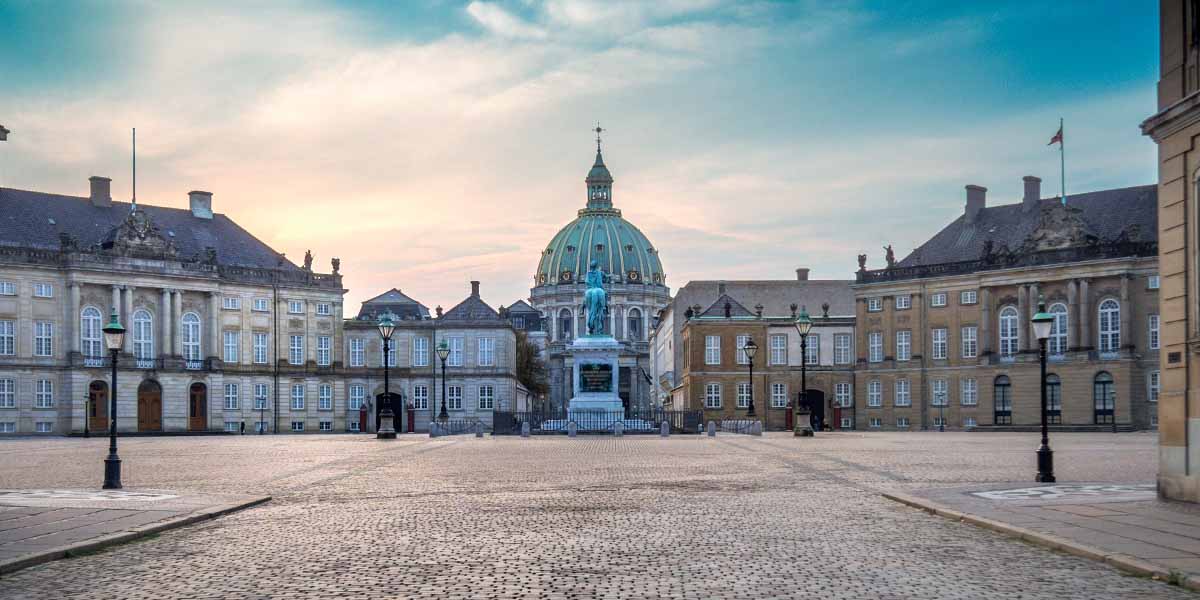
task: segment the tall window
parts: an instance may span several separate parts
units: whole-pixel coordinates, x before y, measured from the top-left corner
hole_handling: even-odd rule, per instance
[[[363,405],[365,397],[365,387],[360,384],[354,384],[349,387],[348,410],[353,411],[357,411],[361,409]]]
[[[449,410],[462,410],[462,386],[449,386],[447,389],[447,404]]]
[[[977,290],[968,290],[960,292],[960,305],[972,305],[977,303]]]
[[[464,339],[461,337],[451,337],[449,340],[449,347],[450,351],[448,359],[448,366],[461,367],[464,363]]]
[[[331,304],[329,303],[316,303],[316,315],[321,316],[332,316]]]
[[[867,298],[867,308],[868,312],[878,312],[882,310],[882,299],[877,297]]]
[[[896,331],[896,361],[907,361],[911,359],[911,331]]]
[[[270,308],[269,303],[269,299],[265,298],[254,298],[252,304],[252,310],[256,312],[269,312]]]
[[[1160,349],[1160,319],[1158,314],[1151,314],[1148,318],[1148,344],[1150,349],[1155,350]]]
[[[569,309],[564,308],[559,311],[559,338],[564,340],[572,338],[572,318]]]
[[[305,407],[305,389],[303,384],[293,384],[291,387],[291,410],[303,410]]]
[[[332,338],[329,336],[318,336],[317,341],[317,364],[320,366],[329,366],[331,363],[331,346]]]
[[[259,383],[254,385],[254,410],[264,410],[267,408],[268,398],[268,385],[264,383]]]
[[[705,396],[704,400],[705,404],[705,408],[714,409],[721,407],[721,388],[720,384],[714,383],[708,383],[705,388]]]
[[[932,307],[943,307],[947,305],[947,294],[944,292],[939,292],[931,295],[931,301],[930,303]]]
[[[0,355],[15,355],[15,322],[11,320],[0,320]]]
[[[53,408],[54,404],[53,391],[53,381],[46,379],[41,379],[36,381],[34,409],[42,409]]]
[[[948,383],[946,379],[934,379],[932,382],[932,389],[931,406],[948,406]]]
[[[135,358],[141,360],[148,360],[154,358],[153,340],[153,319],[149,312],[145,310],[136,310],[133,315],[133,346]]]
[[[749,404],[751,391],[750,388],[750,384],[745,382],[738,382],[736,390],[736,398],[737,408],[742,409],[748,408]]]
[[[852,361],[852,355],[851,334],[834,334],[834,360],[835,364],[850,364]]]
[[[240,309],[240,298],[233,296],[226,296],[222,298],[222,308],[226,310],[236,310]]]
[[[882,386],[880,380],[875,379],[868,382],[868,407],[882,407]]]
[[[1061,303],[1051,305],[1048,312],[1053,315],[1054,319],[1051,328],[1050,336],[1047,342],[1047,351],[1049,355],[1060,356],[1065,354],[1067,350],[1068,312],[1066,305]]]
[[[1108,372],[1101,372],[1094,377],[1094,423],[1099,424],[1112,424],[1114,420],[1115,399],[1116,393],[1113,377]]]
[[[1111,299],[1102,301],[1099,307],[1099,352],[1104,353],[1115,353],[1119,351],[1120,345],[1120,307],[1118,301]]]
[[[362,338],[355,337],[350,339],[350,367],[361,367],[365,365],[365,340]]]
[[[383,356],[383,340],[380,338],[380,354],[381,366],[384,366],[385,362],[387,367],[397,367],[397,343],[393,340],[389,341],[387,356]]]
[[[978,335],[978,331],[976,326],[965,326],[961,328],[961,353],[963,358],[973,358],[977,357],[978,349],[977,339]]]
[[[317,409],[325,411],[332,410],[332,385],[328,384],[321,384],[318,389],[319,392],[318,399],[319,404]]]
[[[289,343],[289,363],[293,365],[302,365],[304,362],[304,336],[300,335],[291,335]]]
[[[224,362],[229,363],[237,363],[239,359],[240,333],[237,331],[223,331]]]
[[[268,334],[264,332],[254,332],[252,336],[253,350],[253,361],[257,364],[264,364],[267,362]]]
[[[1148,372],[1147,377],[1147,387],[1148,385],[1147,396],[1148,402],[1157,403],[1159,399],[1160,389],[1160,371],[1157,370]]]
[[[413,402],[415,410],[428,410],[429,406],[429,387],[425,385],[416,385],[413,389]]]
[[[303,314],[304,312],[305,304],[303,300],[288,300],[288,312],[291,314]]]
[[[770,361],[772,365],[787,365],[787,335],[774,334],[770,336]]]
[[[943,360],[947,358],[948,352],[948,333],[946,328],[937,328],[932,330],[932,349],[932,358],[938,360]]]
[[[53,285],[48,283],[33,283],[33,293],[34,297],[47,298],[53,298]]]
[[[1012,410],[1011,383],[1008,375],[1000,375],[995,378],[994,383],[994,423],[997,425],[1011,425],[1012,421],[1011,416]]]
[[[978,390],[977,381],[973,378],[963,378],[960,384],[960,403],[964,406],[974,406],[978,404]]]
[[[181,317],[181,328],[182,346],[185,360],[192,361],[197,361],[201,360],[201,326],[200,317],[195,313],[188,312]]]
[[[239,388],[237,383],[226,383],[224,386],[224,410],[237,410],[239,403]]]
[[[478,393],[478,409],[483,410],[494,410],[495,406],[495,400],[494,387],[489,385],[479,386]]]
[[[80,329],[82,354],[86,357],[103,357],[103,348],[101,338],[101,313],[96,307],[86,307],[81,314],[81,324]]]
[[[898,407],[904,407],[911,406],[910,381],[907,379],[898,379],[895,383],[895,390],[894,405]]]
[[[1053,373],[1046,376],[1047,412],[1047,421],[1051,424],[1061,424],[1062,397],[1061,384],[1061,380],[1059,376]]]
[[[705,337],[705,365],[720,365],[720,337],[718,336],[709,335]]]
[[[735,339],[735,355],[737,364],[744,365],[749,364],[749,359],[745,353],[744,349],[750,339],[750,335],[737,335]]]
[[[813,334],[807,335],[805,351],[805,363],[808,365],[815,365],[819,364],[820,354],[820,339],[819,335]]]
[[[899,310],[909,309],[911,306],[911,295],[897,295],[895,298],[895,308]]]
[[[785,383],[772,383],[771,390],[771,406],[774,408],[787,408],[787,389]]]
[[[34,331],[34,356],[48,357],[53,355],[53,323],[45,321],[36,321]]]
[[[16,408],[15,397],[15,383],[13,379],[0,379],[0,408]]]
[[[882,332],[871,332],[868,334],[869,360],[871,362],[881,362],[883,359],[883,336]]]
[[[642,341],[642,319],[641,310],[634,308],[628,312],[628,319],[627,336],[630,340],[637,341]]]
[[[487,337],[482,337],[478,339],[478,366],[485,367],[495,366],[495,338]]]
[[[1015,307],[1009,306],[1001,310],[999,317],[999,328],[1000,354],[1005,357],[1010,357],[1015,355],[1019,351],[1018,312]]]
[[[424,367],[429,366],[429,338],[418,336],[413,338],[413,367]]]
[[[839,406],[845,408],[852,406],[851,384],[847,382],[842,382],[835,385],[835,399],[838,405]]]

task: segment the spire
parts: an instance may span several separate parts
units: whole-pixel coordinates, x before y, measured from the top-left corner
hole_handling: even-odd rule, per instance
[[[593,130],[596,134],[596,141],[597,147],[595,161],[585,180],[587,187],[587,209],[612,209],[611,191],[613,179],[603,160],[601,150],[601,133],[605,131],[598,122]]]

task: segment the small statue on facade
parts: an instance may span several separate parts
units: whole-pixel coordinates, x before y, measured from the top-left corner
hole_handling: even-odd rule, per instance
[[[211,264],[217,264],[217,252],[216,248],[211,246],[205,247],[204,259],[206,263]]]
[[[888,245],[883,247],[885,251],[885,255],[887,266],[890,269],[895,267],[896,263],[895,256],[892,245]]]
[[[332,274],[338,275],[340,270],[340,259],[336,257],[331,259]]]
[[[866,271],[867,254],[858,254],[858,259],[859,271]]]
[[[304,269],[310,271],[312,270],[313,256],[310,250],[306,250],[304,261]]]

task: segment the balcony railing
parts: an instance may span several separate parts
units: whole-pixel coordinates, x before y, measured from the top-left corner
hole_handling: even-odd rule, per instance
[[[1136,242],[1119,240],[1088,245],[1040,251],[1011,251],[1005,248],[994,251],[980,259],[964,261],[869,270],[861,269],[856,274],[856,283],[873,283],[955,275],[1008,268],[1059,264],[1086,260],[1157,255],[1157,242]]]
[[[153,358],[135,358],[135,365],[137,369],[156,369],[161,367],[161,361]]]
[[[101,368],[106,366],[107,361],[105,357],[96,357],[84,356],[82,359],[84,367],[95,368]]]
[[[184,365],[186,370],[205,370],[207,361],[203,360],[185,360]]]

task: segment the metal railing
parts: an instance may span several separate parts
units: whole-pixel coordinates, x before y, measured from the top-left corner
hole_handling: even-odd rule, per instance
[[[699,433],[703,427],[703,411],[674,411],[659,409],[640,410],[589,412],[570,412],[565,410],[497,411],[493,414],[493,435],[519,435],[524,424],[528,423],[531,434],[548,433],[560,434],[568,432],[570,424],[574,423],[577,431],[598,433],[611,432],[619,421],[625,433],[659,433],[662,422],[668,422],[672,433]]]
[[[478,430],[482,430],[484,427],[483,423],[477,418],[453,418],[455,419],[435,420],[430,423],[430,436],[435,437],[453,435],[474,434]]]
[[[758,421],[743,419],[727,419],[715,421],[717,432],[744,434],[751,435],[755,433],[755,425]]]

